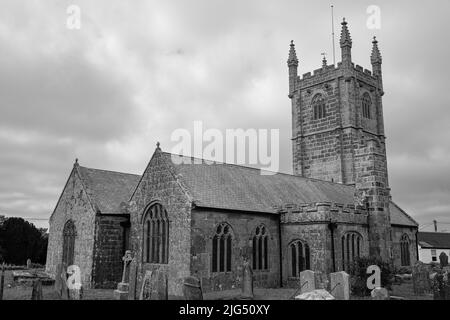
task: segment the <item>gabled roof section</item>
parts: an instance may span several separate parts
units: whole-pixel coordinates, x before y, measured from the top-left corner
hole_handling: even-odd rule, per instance
[[[395,225],[413,227],[418,227],[419,224],[410,216],[402,209],[396,204],[392,201],[390,201],[390,215],[391,225]]]
[[[125,213],[121,207],[121,203],[127,203],[132,193],[140,178],[139,175],[95,169],[79,166],[78,165],[77,170],[84,187],[91,201],[97,212],[104,214],[123,214]]]
[[[450,233],[434,232],[418,232],[418,240],[419,244],[422,248],[439,249],[450,249]]]
[[[354,204],[355,187],[351,186],[286,174],[261,175],[261,170],[247,167],[198,159],[162,152],[164,157],[173,164],[180,179],[187,188],[193,199],[196,206],[201,207],[267,213],[276,213],[274,206],[296,203],[330,202],[346,204]]]

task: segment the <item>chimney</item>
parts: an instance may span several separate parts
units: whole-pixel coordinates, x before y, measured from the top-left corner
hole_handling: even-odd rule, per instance
[[[436,229],[433,231],[437,232],[438,231],[437,228],[437,221],[435,220],[433,220],[434,225],[434,229]]]

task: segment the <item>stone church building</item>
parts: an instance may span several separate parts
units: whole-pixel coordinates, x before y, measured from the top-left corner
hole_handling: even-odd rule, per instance
[[[344,271],[357,256],[378,256],[399,266],[411,266],[417,259],[417,223],[391,199],[388,177],[382,104],[383,90],[381,56],[375,38],[371,55],[372,71],[353,64],[351,56],[352,42],[347,25],[344,19],[340,38],[341,60],[337,65],[328,65],[325,59],[321,68],[312,73],[298,74],[299,63],[293,42],[290,46],[288,61],[289,79],[289,97],[292,107],[293,174],[261,175],[258,169],[191,158],[165,152],[158,146],[141,176],[82,167],[76,162],[50,220],[50,235],[46,270],[54,276],[58,264],[76,264],[81,268],[83,285],[94,287],[113,287],[121,278],[121,257],[126,249],[132,250],[134,258],[130,275],[130,298],[136,297],[146,270],[159,269],[167,274],[170,296],[182,296],[182,278],[191,275],[200,277],[204,291],[223,290],[240,286],[242,265],[245,260],[250,261],[254,271],[255,287],[296,286],[300,271],[308,269],[325,272]]]

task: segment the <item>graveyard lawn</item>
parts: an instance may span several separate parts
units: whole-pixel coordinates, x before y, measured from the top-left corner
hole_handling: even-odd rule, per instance
[[[5,274],[4,300],[31,300],[32,286],[18,285],[13,283],[13,271],[7,270]],[[295,289],[280,288],[276,289],[272,289],[254,288],[254,300],[288,300],[296,293]],[[406,281],[401,284],[392,286],[391,296],[396,296],[411,300],[432,300],[433,298],[431,294],[419,296],[414,295],[413,289],[411,281]],[[239,289],[210,292],[204,294],[204,300],[232,300],[239,299],[241,292],[240,287]],[[83,300],[113,300],[113,290],[109,289],[89,289],[84,291]],[[55,292],[52,286],[42,286],[44,300],[60,300],[60,298]],[[370,297],[361,297],[351,296],[350,300],[370,299]],[[11,285],[10,289],[7,285]]]

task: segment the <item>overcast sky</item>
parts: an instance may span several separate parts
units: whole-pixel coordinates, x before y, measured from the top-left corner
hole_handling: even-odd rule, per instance
[[[300,63],[298,72],[302,74],[321,67],[322,52],[328,52],[328,61],[332,61],[330,1],[272,1],[250,0],[230,1],[197,0],[161,1],[1,0],[0,11],[0,214],[47,219],[53,210],[77,156],[82,166],[141,174],[159,140],[163,150],[169,151],[175,143],[170,140],[171,133],[178,128],[193,129],[193,120],[202,120],[205,127],[223,130],[230,128],[255,128],[280,129],[281,172],[291,172],[291,114],[286,63],[290,40],[294,39]],[[377,35],[383,60],[385,129],[387,138],[389,176],[393,199],[422,225],[437,219],[440,229],[450,229],[450,98],[448,86],[450,82],[450,47],[448,37],[450,4],[448,0],[432,1],[334,1],[336,34],[338,38],[342,17],[346,17],[353,41],[353,62],[370,69],[371,36]],[[81,30],[67,29],[67,9],[73,3],[81,8]],[[381,28],[377,31],[366,26],[368,5],[378,5],[381,10]],[[48,226],[47,220],[35,220],[37,226]],[[337,40],[336,60],[341,61]]]

